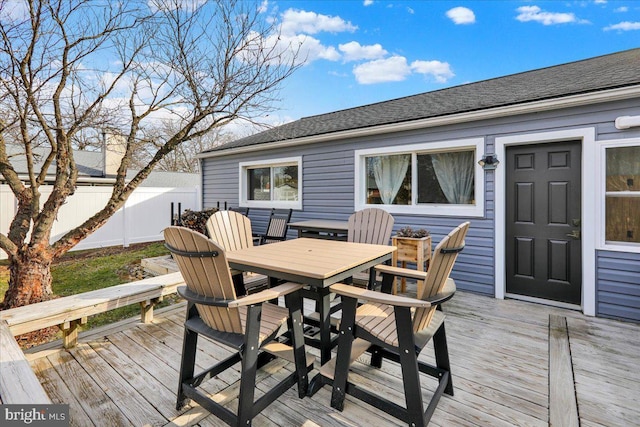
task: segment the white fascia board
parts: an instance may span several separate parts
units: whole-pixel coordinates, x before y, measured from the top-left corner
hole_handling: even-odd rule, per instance
[[[252,145],[219,151],[200,153],[195,157],[200,159],[218,157],[287,147],[308,144],[391,133],[483,120],[560,109],[635,98],[640,97],[640,85],[632,86],[585,94],[574,95],[565,97],[475,111],[385,125],[329,133],[301,138]]]

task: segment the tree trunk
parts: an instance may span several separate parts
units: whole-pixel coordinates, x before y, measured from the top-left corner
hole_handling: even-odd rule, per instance
[[[7,309],[44,301],[49,300],[52,295],[51,257],[46,251],[29,248],[10,259],[9,271],[10,269],[9,287],[5,294],[5,298],[1,308]]]

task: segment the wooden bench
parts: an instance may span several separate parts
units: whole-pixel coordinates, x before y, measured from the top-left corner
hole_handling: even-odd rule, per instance
[[[6,321],[2,320],[0,324],[0,365],[0,404],[50,404],[52,403],[48,396],[42,387],[25,356],[15,340]]]
[[[174,294],[178,286],[185,285],[180,272],[169,274],[70,296],[64,297],[26,306],[0,311],[0,321],[5,321],[12,335],[15,336],[53,326],[59,326],[63,333],[63,344],[66,349],[77,345],[78,327],[86,322],[88,316],[98,314],[132,304],[139,303],[141,307],[141,321],[147,324],[153,320],[153,307],[167,295]]]

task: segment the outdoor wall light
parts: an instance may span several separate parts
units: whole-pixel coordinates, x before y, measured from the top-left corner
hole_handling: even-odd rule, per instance
[[[499,163],[499,161],[496,154],[484,154],[482,158],[478,162],[479,165],[485,170],[495,170],[497,166]]]
[[[640,126],[640,116],[621,116],[615,119],[615,127],[620,130],[628,129],[628,128]]]

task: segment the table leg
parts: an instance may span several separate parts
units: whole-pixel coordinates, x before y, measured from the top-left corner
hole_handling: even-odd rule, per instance
[[[319,317],[320,325],[320,339],[321,365],[323,365],[331,359],[331,336],[330,313],[330,292],[328,287],[317,289],[318,294],[317,308],[320,318]]]

